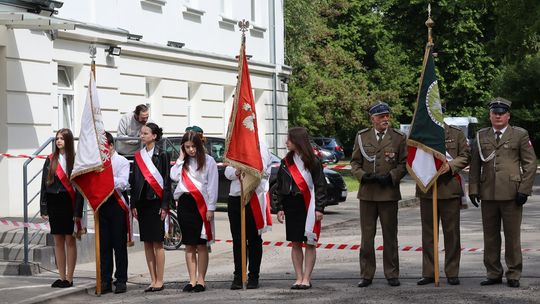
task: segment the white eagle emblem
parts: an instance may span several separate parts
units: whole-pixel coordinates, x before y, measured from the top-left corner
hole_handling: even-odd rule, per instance
[[[256,118],[254,113],[252,111],[252,108],[250,104],[246,103],[244,103],[242,107],[243,110],[245,111],[252,112],[247,116],[246,116],[242,122],[243,125],[248,129],[253,132],[255,129],[254,122]]]

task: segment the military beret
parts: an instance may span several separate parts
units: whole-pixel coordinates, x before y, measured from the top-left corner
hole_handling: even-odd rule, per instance
[[[199,133],[204,133],[203,129],[198,126],[194,125],[195,126],[191,126],[189,131],[191,131]]]
[[[491,112],[496,113],[505,113],[509,111],[511,107],[511,101],[505,99],[500,97],[497,97],[489,103],[489,108]]]
[[[371,116],[375,115],[386,114],[390,113],[390,108],[388,104],[384,102],[380,101],[377,101],[369,107],[368,112]]]

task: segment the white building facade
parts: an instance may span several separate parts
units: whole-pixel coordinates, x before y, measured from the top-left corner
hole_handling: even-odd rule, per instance
[[[252,25],[246,36],[247,53],[252,56],[249,63],[258,119],[260,138],[279,154],[284,155],[287,130],[287,81],[292,69],[284,65],[284,43],[283,0],[74,0],[58,1],[38,0],[0,1],[0,153],[31,154],[60,128],[68,127],[78,137],[82,110],[86,96],[90,70],[89,45],[97,47],[96,64],[96,81],[106,129],[115,135],[120,116],[133,111],[137,104],[149,104],[151,111],[151,118],[164,129],[165,136],[179,136],[188,125],[198,125],[210,136],[225,136],[236,84],[237,64],[235,57],[239,51],[241,34],[237,24],[237,20],[248,19]],[[22,170],[25,159],[0,157],[0,192],[3,198],[0,204],[0,217],[21,216],[23,211],[23,185]],[[28,168],[28,179],[39,173],[44,161],[35,159]],[[28,199],[32,199],[39,189],[39,175],[29,186]],[[39,207],[39,194],[30,206],[30,215],[35,214]],[[120,56],[110,55],[107,49],[118,46],[121,50]],[[49,147],[40,154],[47,154],[52,151]]]

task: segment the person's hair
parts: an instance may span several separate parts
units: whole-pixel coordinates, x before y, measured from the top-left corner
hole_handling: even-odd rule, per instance
[[[305,168],[312,172],[316,171],[316,158],[309,140],[309,135],[306,128],[302,127],[293,127],[288,130],[288,140],[295,146],[296,150],[294,151],[289,151],[286,156],[286,159],[288,163],[292,164],[294,161],[293,157],[295,152],[299,154],[301,158],[304,163]]]
[[[163,132],[162,128],[160,128],[157,124],[153,123],[147,123],[145,126],[151,129],[152,134],[156,135],[156,137],[155,141],[157,142],[162,139]]]
[[[197,171],[199,171],[205,166],[206,156],[205,149],[203,143],[201,139],[197,133],[192,131],[187,131],[183,136],[181,142],[181,149],[185,156],[183,166],[183,170],[189,171],[189,159],[193,157],[188,155],[183,145],[185,142],[191,141],[195,145],[196,149],[196,153],[194,158],[196,159],[197,163]]]
[[[149,108],[148,107],[148,106],[144,104],[140,104],[138,105],[137,105],[133,113],[138,116],[139,116],[141,112],[147,112]]]
[[[55,148],[51,158],[47,174],[47,185],[51,185],[54,181],[54,177],[58,164],[59,155],[60,151],[56,145],[56,138],[60,133],[64,140],[64,154],[66,161],[66,173],[69,179],[73,168],[75,154],[74,149],[74,138],[72,132],[68,128],[64,128],[57,131],[54,142],[55,142]]]
[[[114,139],[111,133],[107,132],[105,132],[106,137],[109,145],[114,147]]]

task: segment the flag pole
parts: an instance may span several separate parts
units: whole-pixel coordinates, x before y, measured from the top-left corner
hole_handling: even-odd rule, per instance
[[[439,270],[438,231],[439,233],[438,222],[438,205],[437,196],[438,198],[437,189],[437,182],[438,178],[436,178],[433,184],[432,189],[432,199],[433,221],[433,236],[434,268],[434,283],[435,287],[439,287],[439,276],[440,278]],[[428,28],[428,47],[431,48],[433,47],[432,29],[435,23],[431,18],[431,6],[428,2],[428,18],[425,24]]]
[[[94,215],[95,237],[95,242],[96,276],[96,289],[95,294],[101,297],[101,270],[100,247],[100,233],[99,212],[99,208],[94,211]],[[95,45],[90,45],[90,56],[92,60],[91,63],[91,71],[95,81],[96,72],[95,63],[96,48]]]

